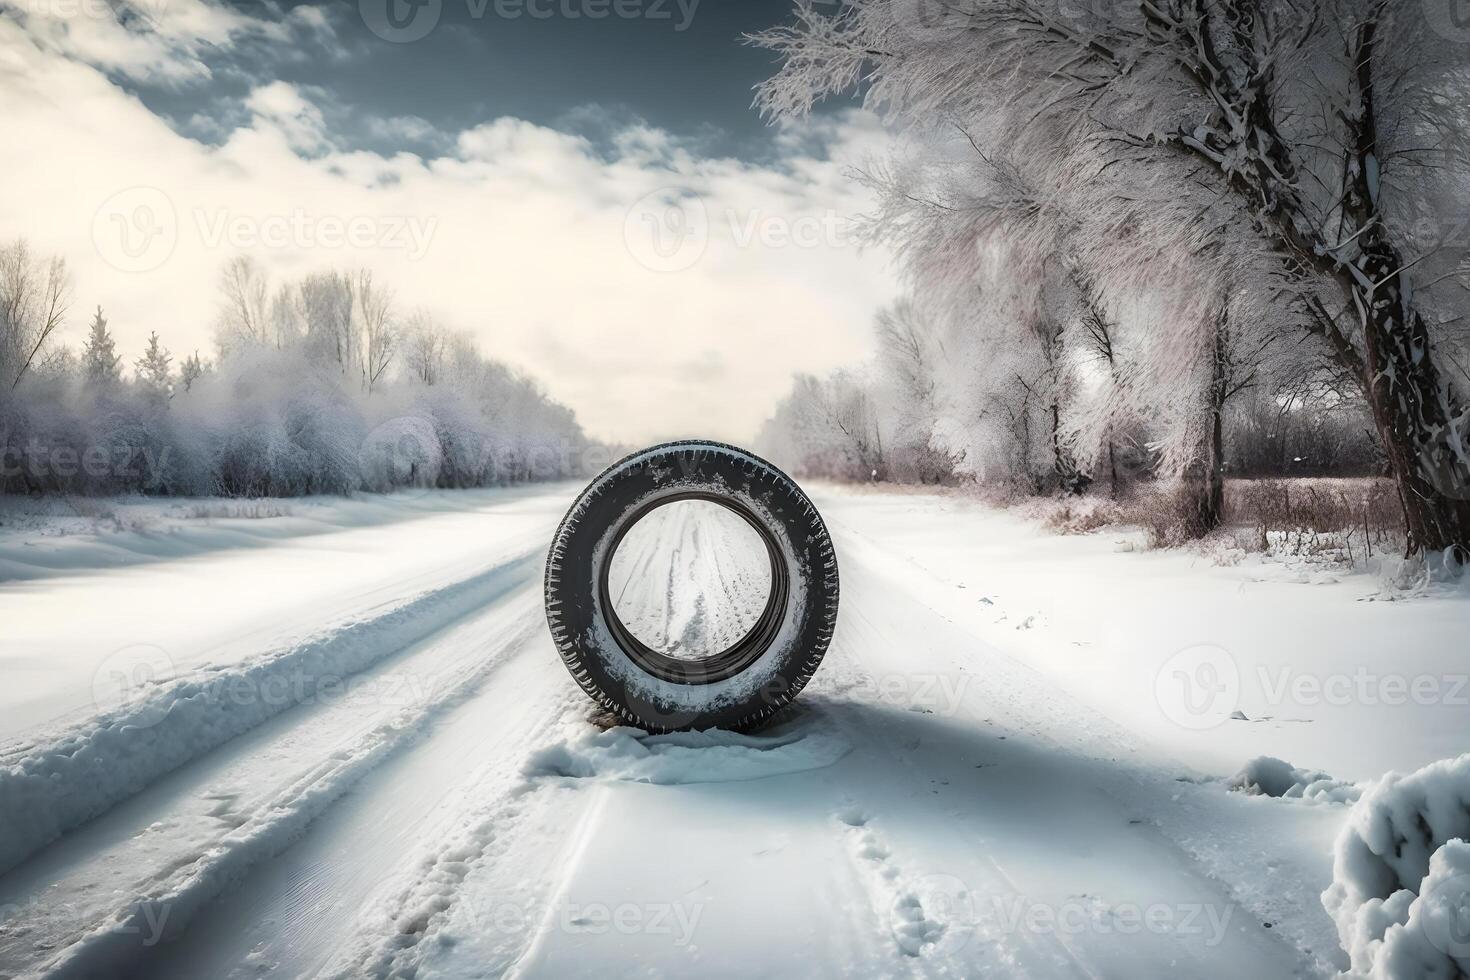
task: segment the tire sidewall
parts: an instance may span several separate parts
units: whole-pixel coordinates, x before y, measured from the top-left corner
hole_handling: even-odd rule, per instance
[[[747,729],[765,720],[794,698],[816,670],[830,642],[837,609],[837,563],[825,525],[804,492],[780,470],[751,453],[725,444],[701,441],[669,443],[635,453],[608,468],[584,490],[561,523],[548,556],[546,588],[547,619],[560,654],[574,678],[593,699],[634,725],[653,731],[716,728]],[[666,498],[676,498],[691,492],[710,494],[737,502],[756,516],[770,534],[790,581],[783,620],[769,645],[752,663],[734,676],[708,684],[686,684],[659,678],[646,671],[620,647],[608,627],[600,583],[609,549],[635,517]]]

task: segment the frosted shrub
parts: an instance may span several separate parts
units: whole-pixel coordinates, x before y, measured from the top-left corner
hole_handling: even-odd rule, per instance
[[[60,355],[29,374],[15,391],[0,391],[0,492],[31,493],[226,495],[247,497],[387,491],[408,487],[473,487],[581,475],[589,443],[571,411],[551,401],[535,382],[481,355],[463,336],[437,346],[445,363],[390,377],[380,372],[369,382],[337,361],[322,338],[277,338],[278,345],[234,336],[212,366],[190,357],[188,374],[172,375],[155,336],[151,372],[129,378],[113,370],[102,378],[85,375],[76,359]],[[114,370],[120,355],[109,355]]]
[[[443,453],[433,422],[422,417],[400,417],[388,421],[374,428],[363,441],[358,457],[358,465],[363,487],[373,492],[384,492],[403,487],[426,487],[437,485],[443,461]]]

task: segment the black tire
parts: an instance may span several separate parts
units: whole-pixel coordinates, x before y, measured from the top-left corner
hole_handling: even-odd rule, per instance
[[[589,696],[630,724],[654,732],[717,728],[748,730],[772,716],[795,697],[818,668],[832,638],[838,607],[838,567],[831,541],[821,517],[803,491],[777,467],[738,447],[705,441],[681,441],[643,449],[610,466],[587,486],[563,519],[548,554],[545,583],[546,612],[553,640],[573,677]],[[627,530],[656,506],[691,497],[721,504],[746,520],[762,538],[771,560],[771,593],[761,617],[741,641],[717,654],[697,661],[677,660],[647,648],[622,625],[607,594],[607,579],[613,553]]]

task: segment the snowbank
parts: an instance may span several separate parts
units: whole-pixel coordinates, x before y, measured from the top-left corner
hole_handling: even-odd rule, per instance
[[[1230,789],[1252,795],[1260,795],[1277,798],[1301,799],[1319,803],[1354,803],[1362,796],[1362,789],[1353,783],[1334,779],[1325,772],[1300,769],[1283,760],[1269,756],[1261,756],[1249,761],[1228,783]]]
[[[44,966],[43,975],[54,980],[90,980],[95,977],[145,975],[149,945],[139,945],[138,936],[160,935],[164,940],[175,938],[206,905],[255,866],[278,856],[305,833],[311,824],[390,755],[420,737],[433,718],[470,698],[511,651],[520,648],[539,626],[539,616],[527,616],[495,641],[477,667],[464,673],[427,700],[403,707],[284,786],[275,796],[242,816],[242,822],[196,859],[173,867],[143,887],[149,890],[100,921],[94,921]]]
[[[163,775],[287,709],[344,684],[353,675],[483,605],[487,600],[525,583],[535,571],[530,556],[522,556],[457,583],[418,594],[377,615],[328,629],[298,644],[231,665],[158,679],[115,707],[69,729],[39,737],[8,755],[0,769],[0,874],[47,843],[139,791]]]
[[[1351,975],[1392,980],[1433,977],[1450,978],[1470,976],[1470,825],[1470,754],[1431,764],[1410,775],[1390,773],[1368,791],[1354,809],[1335,846],[1333,884],[1323,893],[1322,902],[1333,918],[1351,962]]]
[[[80,498],[0,496],[0,581],[33,579],[175,559],[240,548],[265,548],[297,538],[349,530],[380,527],[529,499],[546,492],[539,486],[454,490],[422,490],[340,497],[324,495],[300,498],[154,498],[138,496]]]

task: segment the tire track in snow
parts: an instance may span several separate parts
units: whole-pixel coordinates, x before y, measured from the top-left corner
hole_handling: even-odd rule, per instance
[[[970,893],[990,900],[991,908],[969,910],[976,937],[1012,947],[994,972],[1027,975],[1069,970],[1080,976],[1121,975],[1187,955],[1202,975],[1229,975],[1233,969],[1288,975],[1301,966],[1300,953],[1281,937],[1240,920],[1213,938],[1221,947],[1184,928],[1165,936],[1145,930],[1121,944],[1107,918],[1110,903],[1093,890],[1120,900],[1125,911],[1139,903],[1188,915],[1194,906],[1228,913],[1234,899],[1199,863],[1128,818],[1141,808],[1168,806],[1179,785],[1168,776],[1135,760],[1133,737],[1052,685],[1034,670],[969,634],[962,621],[950,620],[914,591],[889,553],[843,532],[840,538],[852,593],[824,683],[839,721],[868,732],[854,741],[891,757],[898,767],[872,766],[874,774],[908,772],[908,796],[948,811],[975,846],[947,857],[946,872],[966,875]],[[978,685],[957,685],[942,704],[894,704],[877,711],[848,692],[885,690],[869,676],[912,679],[923,671],[956,677],[968,672]],[[862,830],[848,832],[863,842],[852,853],[862,862],[871,835],[881,858],[876,904],[906,895],[885,883],[907,878],[891,834],[879,834],[866,809],[855,809]],[[1054,841],[1094,840],[1085,869],[1058,875]],[[894,902],[897,939],[924,932],[922,912]],[[1038,928],[1026,918],[1035,909],[1054,916],[1098,914],[1102,918]],[[912,812],[890,829],[909,832],[906,850],[934,851],[924,837],[912,835]],[[875,784],[858,786],[855,796],[891,804],[899,798]]]
[[[340,696],[297,706],[172,773],[47,848],[0,880],[0,977],[40,962],[113,914],[125,896],[151,893],[173,870],[192,864],[256,811],[267,806],[322,760],[353,745],[401,708],[425,701],[430,693],[457,685],[466,674],[482,666],[487,647],[483,637],[502,637],[515,629],[536,601],[527,588],[364,670]]]
[[[585,716],[587,709],[581,691],[547,687],[550,695],[531,702],[540,721],[517,733],[518,752],[489,761],[475,779],[474,799],[448,803],[453,827],[401,864],[356,925],[356,938],[346,943],[315,976],[324,980],[361,980],[365,978],[412,978],[443,928],[458,917],[507,937],[498,952],[506,966],[521,958],[538,933],[523,926],[507,931],[501,919],[508,908],[518,914],[546,900],[542,879],[576,860],[575,848],[563,840],[551,851],[526,842],[520,830],[532,824],[542,835],[569,824],[588,829],[596,823],[596,798],[578,791],[569,802],[559,787],[536,780],[528,770],[528,760],[552,739],[555,729],[569,716]],[[471,878],[492,880],[495,908],[483,908],[478,901]],[[525,863],[527,849],[535,849],[546,866],[529,875]],[[546,662],[561,669],[551,654]],[[581,840],[580,830],[567,839]]]
[[[94,926],[52,960],[19,977],[76,978],[136,974],[159,948],[144,946],[138,939],[162,931],[165,939],[177,939],[200,909],[260,863],[284,852],[345,793],[392,754],[421,737],[431,721],[475,695],[489,677],[523,649],[541,626],[539,604],[517,616],[518,625],[501,638],[479,666],[428,700],[395,713],[348,746],[340,749],[285,787],[274,799],[260,805],[202,857],[159,880],[147,894],[134,897],[108,920]]]
[[[0,759],[0,875],[57,838],[139,792],[164,775],[304,701],[323,681],[339,683],[535,578],[539,551],[528,551],[465,580],[415,595],[381,613],[329,628],[298,643],[222,667],[206,668],[151,686],[126,703],[91,720],[5,750]]]

